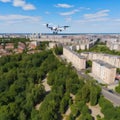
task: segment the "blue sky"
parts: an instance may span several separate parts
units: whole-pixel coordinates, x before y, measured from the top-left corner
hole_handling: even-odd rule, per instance
[[[50,24],[54,26],[61,25],[68,25],[71,27],[65,31],[63,32],[72,33],[113,33],[120,32],[120,0],[0,0],[0,33],[18,33],[18,32],[22,33],[27,32],[38,32],[42,33],[47,32],[52,32],[43,25],[46,23],[52,23]]]

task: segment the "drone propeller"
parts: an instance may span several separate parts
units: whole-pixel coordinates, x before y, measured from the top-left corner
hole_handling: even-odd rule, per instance
[[[52,23],[45,23],[41,25],[47,26],[52,25]]]

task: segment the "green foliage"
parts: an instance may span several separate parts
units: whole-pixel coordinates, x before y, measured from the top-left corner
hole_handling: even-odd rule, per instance
[[[86,101],[87,102],[89,102],[90,98],[90,89],[88,84],[87,84],[83,86],[82,91],[82,99]]]
[[[97,42],[93,47],[88,50],[80,50],[77,52],[94,52],[103,53],[115,55],[120,55],[120,52],[119,51],[111,50],[103,43],[99,42]]]
[[[96,86],[92,86],[90,92],[90,103],[92,106],[97,104],[98,102],[98,98],[99,100],[101,90],[100,89],[98,86],[94,87]]]
[[[103,120],[100,115],[97,115],[97,120]]]
[[[82,111],[85,105],[85,102],[83,101],[79,101],[75,103],[76,104],[71,105],[71,111],[73,116],[76,117],[81,113],[82,113]],[[88,112],[88,111],[87,110],[87,112]]]
[[[88,69],[84,72],[87,74],[91,72],[91,71],[92,70]]]
[[[58,55],[59,55],[63,54],[63,47],[57,47],[57,45],[54,49],[55,53]]]
[[[37,49],[41,50],[45,50],[49,43],[50,42],[44,41],[46,42],[40,42],[40,44],[41,45],[37,46]]]
[[[9,39],[4,38],[0,38],[0,43],[14,43],[15,47],[18,43],[19,42],[23,42],[24,43],[29,41],[29,39],[23,38],[7,38]]]
[[[51,91],[45,98],[40,108],[41,119],[53,119],[51,120],[61,119],[61,114],[65,113],[69,105],[69,102],[71,105],[72,101],[71,103],[70,93],[71,93],[75,94],[80,86],[82,86],[83,82],[80,81],[77,75],[69,66],[67,68],[65,65],[58,62],[56,63],[57,60],[49,59],[49,63],[53,64],[52,65],[52,68],[50,64],[47,68],[51,68],[47,70],[48,74],[47,75],[47,83],[52,86],[52,90]],[[48,111],[44,113],[41,112],[44,111]],[[49,107],[51,104],[52,102],[52,106],[50,107]],[[47,64],[48,62],[43,61]],[[58,111],[60,112],[55,112]],[[57,63],[57,67],[56,65]],[[55,94],[55,98],[54,96]]]
[[[40,120],[41,119],[40,116],[39,111],[34,109],[32,109],[31,116],[31,120]]]
[[[24,54],[9,56],[4,57],[0,58],[0,94],[0,120],[54,120],[58,120],[62,119],[62,114],[66,112],[67,108],[71,106],[71,115],[67,118],[70,120],[74,120],[78,117],[79,119],[79,117],[83,120],[92,120],[87,106],[86,107],[86,102],[90,102],[92,106],[93,105],[96,105],[98,101],[100,93],[100,90],[96,83],[87,81],[84,82],[84,80],[79,78],[75,71],[74,71],[70,65],[67,66],[62,63],[53,55],[52,51],[44,51],[40,53],[31,54],[31,55]],[[43,79],[46,78],[47,76],[47,83],[52,86],[51,87],[51,91],[48,93],[46,93],[43,85],[41,84]],[[35,110],[36,103],[37,104],[41,102],[42,100],[42,103],[39,110]],[[76,96],[74,101],[70,96],[71,93]],[[107,114],[104,109],[103,111],[106,115]],[[115,109],[117,113],[120,111]]]
[[[75,120],[75,119],[71,113],[69,116],[67,116],[66,120]]]
[[[92,81],[87,81],[86,84],[83,85],[82,88],[79,89],[76,95],[76,99],[75,97],[76,101],[83,100],[86,102],[89,102],[90,100],[91,105],[96,105],[98,102],[101,90],[99,86],[97,86],[95,82],[91,80]]]
[[[86,113],[84,116],[83,114],[78,117],[77,120],[93,120],[93,118],[90,114]]]
[[[70,65],[66,66],[62,63],[60,63],[56,57],[55,57],[51,51],[43,51],[43,52],[30,55],[22,54],[18,55],[8,56],[0,58],[0,68],[1,66],[0,73],[1,77],[0,78],[0,119],[5,120],[13,119],[16,120],[22,120],[26,119],[37,120],[41,119],[44,120],[57,120],[62,119],[61,114],[65,113],[68,108],[73,102],[71,98],[70,97],[70,93],[80,95],[80,97],[78,97],[80,101],[71,106],[73,114],[68,119],[73,119],[81,113],[85,114],[89,110],[87,109],[89,108],[85,107],[85,101],[89,101],[90,99],[90,95],[91,89],[90,84],[85,84],[83,80],[78,78],[78,76],[74,70],[73,71]],[[52,87],[50,94],[46,94],[45,90],[42,84],[41,85],[42,80],[46,77],[47,77],[47,81]],[[42,100],[42,103],[39,112],[34,109],[35,105],[41,102]],[[83,108],[84,105],[84,110]]]
[[[119,115],[120,111],[120,107],[114,107],[111,102],[110,102],[103,97],[100,97],[99,103],[102,109],[102,113],[104,114],[104,120],[119,120],[120,118],[120,113]]]
[[[7,106],[2,106],[0,109],[0,120],[6,120],[10,119],[10,114],[7,113],[9,113],[8,108]]]
[[[81,89],[79,89],[75,96],[75,101],[81,101],[82,99],[82,93]]]
[[[90,113],[89,109],[87,105],[84,105],[84,108],[83,106],[81,112],[83,115],[87,115],[85,114],[88,113],[90,114]]]
[[[64,96],[61,101],[60,104],[60,111],[62,114],[65,113],[66,109],[67,110],[69,103],[70,96],[71,95],[68,94],[64,95]]]
[[[120,82],[119,85],[115,87],[115,91],[119,93],[120,93]]]
[[[93,120],[92,116],[90,114],[89,108],[88,107],[85,102],[86,101],[78,101],[74,103],[71,107],[71,113],[75,120],[76,117],[76,120]]]
[[[111,50],[107,47],[106,46],[106,45],[97,44],[97,45],[92,48],[90,48],[90,51],[93,52],[97,52],[109,54],[116,55],[120,55],[120,52],[119,51]]]
[[[117,73],[120,74],[120,68],[117,68]]]
[[[21,111],[19,117],[20,120],[26,120],[26,117],[25,112]]]
[[[79,88],[79,83],[80,83],[79,79],[77,75],[74,71],[63,65],[62,64],[59,68],[54,71],[49,72],[48,77],[48,82],[47,80],[48,84],[53,85],[53,84],[57,86],[63,85],[66,91],[67,92],[75,94],[76,93],[78,88]]]
[[[60,96],[56,93],[52,92],[46,96],[43,103],[42,104],[40,108],[41,119],[44,120],[58,120],[59,116],[58,118],[58,112],[55,111],[58,111],[60,99]],[[46,112],[43,112],[44,111]]]
[[[18,120],[23,120],[30,119],[30,116],[33,109],[36,104],[42,101],[46,93],[45,94],[45,90],[42,84],[40,83],[41,81],[45,75],[44,73],[43,75],[42,69],[44,72],[46,68],[41,68],[44,63],[44,62],[46,59],[50,59],[48,56],[53,53],[50,51],[45,51],[45,52],[28,55],[24,54],[15,55],[11,56],[8,56],[0,58],[0,68],[1,66],[0,73],[0,116],[0,120],[13,120],[11,119]]]
[[[90,60],[89,59],[86,63],[87,68],[90,67],[92,67],[92,61]]]

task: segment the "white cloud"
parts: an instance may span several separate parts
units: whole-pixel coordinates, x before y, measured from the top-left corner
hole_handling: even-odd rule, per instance
[[[82,10],[90,10],[90,8],[82,7],[77,8],[79,9],[75,9],[71,11],[58,13],[62,16],[69,16],[74,14]]]
[[[71,8],[75,6],[67,4],[62,4],[58,3],[60,4],[55,5],[55,7],[62,8]]]
[[[115,22],[120,22],[120,19],[114,19]]]
[[[25,0],[13,0],[13,6],[18,7],[22,7],[23,10],[35,10],[36,9],[34,5],[30,4],[25,2]]]
[[[22,7],[24,11],[25,10],[35,10],[36,9],[35,6],[34,6],[31,4],[27,4]]]
[[[84,17],[86,19],[94,19],[108,16],[108,13],[111,11],[109,10],[101,10],[101,11],[91,14],[85,14]]]
[[[110,10],[102,10],[95,13],[89,14],[84,14],[82,19],[81,20],[77,20],[75,21],[81,23],[92,22],[104,22],[110,20],[109,16],[108,18]]]
[[[14,7],[20,7],[24,10],[35,10],[36,9],[34,5],[26,2],[25,0],[0,0],[0,2],[5,2],[3,3],[11,2],[12,3]]]
[[[95,19],[85,19],[77,20],[74,22],[83,23],[96,22],[105,22],[111,19],[107,18],[97,18]]]
[[[45,14],[49,14],[47,15],[52,14],[50,12],[46,11]]]
[[[85,7],[81,7],[78,9],[83,10],[90,10],[92,8]]]
[[[80,11],[77,9],[67,12],[63,12],[59,14],[62,16],[67,16],[72,15]]]
[[[0,0],[0,2],[5,2],[3,3],[11,2],[11,0]]]
[[[40,17],[38,16],[32,17],[34,16],[28,16],[17,14],[13,14],[9,15],[0,15],[0,21],[6,23],[12,23],[16,22],[14,23],[19,22],[39,22],[40,21]]]
[[[21,0],[13,0],[13,6],[18,7],[23,7],[25,5],[25,1]]]
[[[0,32],[3,33],[3,32],[6,33],[17,33],[17,32],[21,33],[26,32],[24,33],[31,32],[41,32],[46,30],[46,27],[41,24],[43,24],[42,17],[40,16],[22,15],[23,14],[10,14],[6,15],[0,14],[0,27],[1,25],[0,30]]]

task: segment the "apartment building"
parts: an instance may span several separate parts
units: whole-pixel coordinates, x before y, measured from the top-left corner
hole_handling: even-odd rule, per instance
[[[114,55],[105,54],[101,53],[89,52],[84,52],[80,54],[85,57],[87,60],[91,60],[92,61],[98,59],[108,63],[118,68],[120,68],[120,56]]]
[[[65,47],[64,45],[63,50],[63,54],[67,60],[67,61],[72,63],[74,67],[75,66],[77,69],[82,70],[80,69],[85,69],[86,67],[86,61],[85,57],[80,55],[73,51],[68,47]]]
[[[113,66],[107,63],[100,60],[93,60],[92,67],[92,74],[93,74],[99,78],[106,83],[109,84],[113,83],[115,81],[116,73],[116,67]]]

